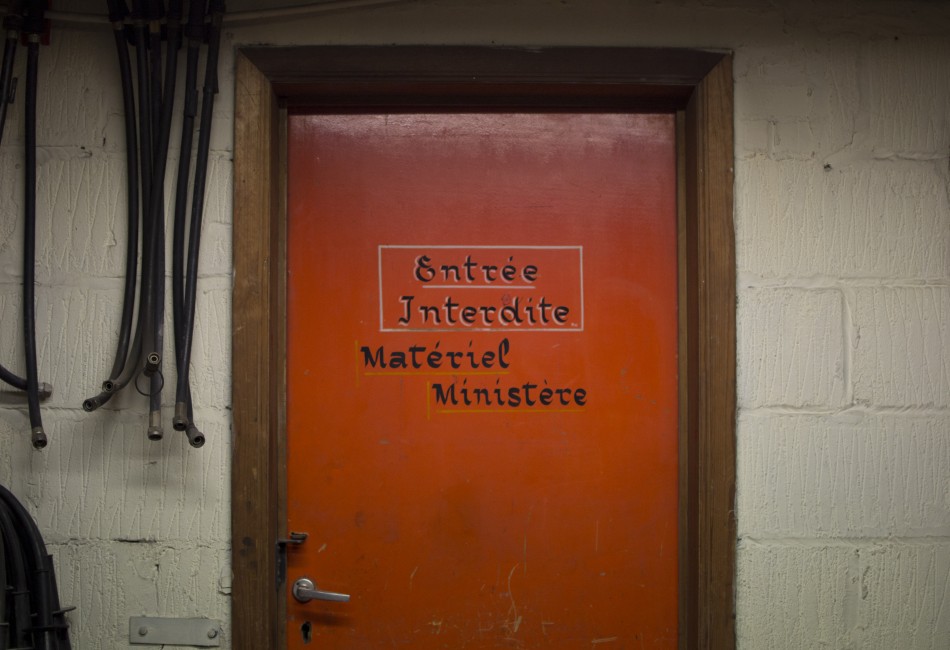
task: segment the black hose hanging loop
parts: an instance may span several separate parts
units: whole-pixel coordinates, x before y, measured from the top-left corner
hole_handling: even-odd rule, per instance
[[[7,14],[3,20],[3,28],[6,33],[4,44],[2,67],[0,67],[0,142],[2,140],[8,105],[12,103],[15,80],[12,74],[16,51],[23,23],[22,8],[22,2],[14,2],[9,5]],[[0,380],[14,388],[26,392],[28,385],[27,379],[15,374],[0,364]]]
[[[34,448],[41,449],[47,447],[48,439],[43,426],[39,405],[39,390],[37,376],[36,332],[35,321],[35,265],[37,164],[36,159],[36,113],[39,47],[44,25],[45,2],[41,0],[29,3],[24,29],[27,34],[27,58],[25,112],[25,198],[23,276],[23,304],[24,344],[26,355],[27,398],[31,428],[31,441]]]
[[[157,86],[151,73],[157,71],[160,76],[160,30],[145,28],[152,25],[152,2],[147,10],[143,0],[134,0],[131,16],[137,49],[136,56],[138,77],[139,147],[142,217],[141,241],[142,247],[138,315],[132,353],[121,376],[105,388],[104,392],[117,392],[147,370],[152,384],[148,391],[137,390],[150,396],[150,419],[154,418],[156,410],[160,419],[160,400],[161,382],[153,377],[161,373],[154,368],[157,364],[149,356],[155,354],[160,363],[164,297],[164,234],[162,208],[165,152],[156,140],[158,126],[152,116],[160,109],[161,99],[160,80]],[[155,436],[150,424],[149,437]],[[88,406],[94,406],[96,401],[90,401]]]
[[[138,318],[136,333],[138,343],[132,375],[127,377],[124,372],[119,388],[125,385],[146,367],[146,356],[156,350],[154,319],[154,296],[156,244],[154,221],[151,217],[153,179],[152,172],[153,154],[152,109],[152,88],[148,47],[147,16],[144,0],[133,0],[131,17],[136,44],[136,49],[139,131],[139,148],[142,210],[142,244],[141,279]]]
[[[113,28],[121,81],[125,122],[127,186],[127,242],[126,271],[122,313],[120,323],[119,337],[115,358],[109,379],[114,380],[120,376],[127,363],[135,303],[135,292],[137,277],[138,243],[139,233],[139,190],[138,147],[136,129],[134,91],[133,87],[130,56],[125,30],[125,19],[128,14],[128,9],[124,0],[109,0],[108,5]]]
[[[125,348],[124,365],[117,362],[99,394],[84,401],[83,409],[93,411],[130,383],[150,399],[149,438],[161,438],[162,349],[164,316],[164,186],[177,72],[177,53],[184,33],[188,41],[183,126],[175,200],[172,273],[172,304],[174,315],[175,359],[179,376],[173,425],[187,434],[191,446],[200,447],[206,439],[193,422],[193,409],[189,378],[189,369],[196,304],[197,262],[208,165],[214,96],[218,90],[217,72],[224,4],[219,0],[190,0],[187,26],[182,30],[183,0],[171,0],[166,14],[162,0],[132,0],[131,24],[136,52],[138,125],[127,123],[127,139],[139,144],[137,159],[129,152],[129,160],[139,160],[140,272],[136,311],[139,317],[120,343]],[[208,45],[192,196],[188,197],[192,145],[199,105],[197,84],[200,49],[207,38]],[[107,0],[115,32],[128,31],[125,25],[127,10],[124,0]],[[161,55],[163,15],[167,42],[164,69]],[[135,98],[130,97],[126,113],[135,113]],[[124,43],[126,56],[119,59],[128,61],[128,43]],[[189,197],[192,203],[190,220],[188,213]],[[130,351],[128,341],[134,330]],[[129,295],[137,295],[133,286]]]
[[[8,104],[12,103],[12,96],[13,78],[12,73],[16,50],[22,25],[21,7],[19,1],[11,4],[7,14],[3,21],[3,27],[6,33],[2,65],[0,69],[0,140],[1,142],[4,129]],[[28,384],[26,378],[20,377],[0,364],[0,380],[19,390],[26,391]]]
[[[152,146],[151,101],[151,88],[146,15],[143,0],[133,0],[131,16],[136,49],[139,132],[139,147],[142,217],[142,247],[140,295],[136,336],[141,339],[136,355],[135,373],[140,372],[144,364],[144,356],[155,350],[152,322],[153,322],[154,240],[153,221],[148,218],[151,202],[153,150]],[[129,377],[122,385],[128,382]]]
[[[149,5],[152,88],[152,122],[155,138],[152,144],[154,158],[151,169],[150,190],[150,201],[146,218],[149,225],[151,247],[150,282],[151,291],[150,302],[151,309],[146,341],[152,343],[142,351],[147,353],[145,375],[151,378],[150,399],[150,422],[147,436],[154,440],[161,438],[161,390],[164,380],[159,376],[163,343],[165,293],[164,289],[165,265],[164,188],[177,76],[177,57],[180,35],[179,11],[173,11],[168,28],[168,39],[164,86],[161,82],[160,31],[158,20],[164,13],[163,3],[158,0],[149,0]]]
[[[164,377],[162,372],[159,370],[147,376],[144,372],[138,375],[134,383],[135,390],[141,395],[150,398],[156,394],[153,391],[157,388],[159,396],[164,385]],[[143,378],[148,379],[148,388],[143,388],[140,384]],[[155,384],[152,383],[154,379]]]
[[[19,535],[20,527],[15,521],[11,513],[4,503],[0,500],[0,535],[3,539],[5,551],[12,561],[7,564],[11,568],[9,584],[12,589],[9,595],[12,620],[8,621],[8,638],[15,648],[31,648],[31,623],[30,619],[31,613],[29,581],[26,569],[26,562]],[[4,582],[4,589],[8,583]]]
[[[12,523],[21,548],[21,555],[28,573],[28,581],[30,596],[30,619],[29,628],[33,637],[33,644],[19,647],[31,647],[43,650],[53,650],[70,649],[69,637],[64,633],[67,623],[63,614],[66,610],[60,607],[52,559],[48,553],[44,541],[34,520],[11,492],[0,485],[0,510],[5,511]],[[4,519],[0,515],[0,527],[7,528]]]
[[[191,398],[184,357],[185,341],[185,259],[187,220],[187,204],[194,125],[198,110],[198,93],[197,84],[200,49],[204,40],[204,29],[206,14],[206,0],[190,0],[189,13],[185,34],[188,40],[182,129],[175,202],[172,257],[172,299],[177,371],[176,405],[173,420],[173,428],[178,431],[187,431],[190,420]]]
[[[135,307],[140,228],[138,138],[136,130],[136,115],[130,56],[124,20],[129,14],[125,0],[108,0],[109,18],[112,23],[118,59],[122,89],[126,144],[127,194],[127,243],[126,270],[119,335],[114,362],[108,378],[103,383],[102,392],[83,401],[83,409],[87,412],[94,411],[109,401],[127,380],[120,379],[129,367],[137,362],[138,357],[140,328],[136,328],[136,336],[131,357],[129,351]]]
[[[198,145],[192,196],[191,220],[189,224],[187,266],[184,291],[182,343],[176,409],[183,400],[190,405],[190,363],[196,304],[198,265],[200,237],[210,145],[211,126],[213,114],[214,97],[217,92],[217,71],[220,46],[221,26],[225,8],[223,0],[212,0],[209,7],[211,14],[208,50],[203,88]],[[189,434],[193,433],[193,421],[185,429]],[[199,436],[202,443],[205,437]]]

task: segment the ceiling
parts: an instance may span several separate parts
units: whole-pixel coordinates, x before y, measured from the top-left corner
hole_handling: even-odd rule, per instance
[[[266,11],[287,9],[291,10],[309,6],[330,5],[361,4],[360,0],[355,1],[349,0],[226,0],[227,14],[235,18],[241,13],[256,13]],[[79,18],[93,20],[100,17],[104,20],[107,15],[107,9],[106,0],[47,0],[53,18],[62,17],[67,20]],[[127,0],[127,4],[131,5],[131,0]],[[185,7],[189,3],[185,0]]]

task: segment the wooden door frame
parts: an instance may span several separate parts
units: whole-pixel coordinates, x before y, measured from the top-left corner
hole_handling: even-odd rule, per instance
[[[728,53],[674,49],[559,47],[542,49],[438,46],[310,46],[281,48],[256,47],[238,50],[236,68],[233,235],[234,265],[232,308],[232,646],[237,649],[277,647],[283,634],[281,590],[275,585],[276,543],[283,531],[283,460],[285,380],[285,149],[287,108],[302,107],[348,110],[376,107],[387,109],[637,110],[674,111],[679,114],[681,369],[681,570],[680,648],[734,648],[735,518],[735,320],[736,306],[733,213],[733,95],[732,58]]]

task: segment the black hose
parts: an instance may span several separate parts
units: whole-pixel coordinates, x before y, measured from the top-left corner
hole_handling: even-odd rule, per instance
[[[12,560],[6,565],[11,568],[10,585],[12,589],[9,608],[12,613],[12,620],[7,621],[7,637],[12,644],[13,648],[26,648],[31,647],[30,633],[31,629],[30,613],[31,611],[29,582],[25,567],[24,556],[19,537],[19,527],[15,524],[11,513],[4,503],[0,502],[0,533],[3,537],[6,555]],[[4,589],[8,585],[4,581]]]
[[[33,519],[15,496],[4,487],[0,485],[0,500],[9,509],[15,524],[23,550],[23,555],[30,573],[30,586],[33,617],[32,624],[34,647],[43,650],[56,650],[60,645],[56,640],[53,616],[52,597],[54,589],[50,586],[55,580],[50,559],[41,535]]]
[[[151,199],[148,218],[151,224],[151,234],[153,238],[153,264],[152,303],[154,311],[152,319],[154,351],[160,355],[163,346],[164,316],[165,239],[163,191],[166,171],[177,76],[177,59],[180,40],[180,2],[169,14],[164,87],[161,86],[160,33],[156,17],[160,18],[164,10],[160,1],[150,0],[150,35],[153,94],[153,124],[157,126],[151,182]],[[164,380],[161,370],[159,356],[159,364],[150,377],[150,422],[147,436],[154,441],[163,437],[161,426],[161,391]]]
[[[186,418],[187,422],[185,431],[190,445],[195,448],[199,448],[203,446],[205,442],[205,436],[197,427],[194,423],[193,406],[191,392],[190,394],[190,387],[187,396],[187,403]]]
[[[103,391],[82,403],[88,412],[99,407],[130,382],[134,382],[138,391],[150,397],[149,438],[161,438],[161,392],[164,380],[161,365],[164,316],[164,185],[177,71],[177,54],[181,41],[182,0],[171,0],[167,16],[167,55],[164,67],[164,84],[159,83],[162,74],[160,21],[164,10],[162,0],[132,0],[132,23],[137,54],[138,126],[141,215],[141,271],[135,332],[125,366],[103,383]],[[220,1],[190,0],[188,24],[185,33],[188,38],[183,126],[175,201],[172,261],[172,301],[176,358],[179,380],[176,392],[175,429],[185,431],[192,446],[201,447],[205,437],[194,424],[189,370],[196,301],[197,264],[210,144],[210,129],[217,84],[217,71],[224,3]],[[201,47],[207,31],[209,46],[204,83],[190,221],[187,214],[192,142],[198,110],[197,71]],[[110,0],[110,18],[124,18],[118,7],[123,0]],[[137,381],[140,376],[149,380],[147,390]],[[204,24],[210,11],[210,29]]]
[[[143,370],[144,364],[141,358],[143,310],[142,290],[140,288],[140,303],[138,323],[132,343],[128,360],[120,376],[114,379],[109,379],[103,382],[102,391],[99,395],[84,402],[83,406],[85,410],[90,411],[107,402],[127,385]],[[87,407],[87,402],[91,403]]]
[[[151,127],[151,136],[153,151],[153,161],[157,162],[160,158],[160,154],[156,151],[160,138],[160,118],[162,105],[161,21],[163,12],[161,0],[146,0],[146,12],[145,19],[148,38],[149,70],[149,77],[151,103],[149,107],[149,123]],[[153,186],[152,191],[156,191]]]
[[[151,106],[151,85],[149,78],[148,42],[142,0],[133,0],[132,23],[136,49],[138,103],[139,115],[139,150],[141,163],[142,195],[142,206],[150,206],[149,182],[151,178],[152,144],[152,127],[150,118]]]
[[[182,355],[178,390],[182,391],[182,385],[188,386],[190,379],[190,361],[195,312],[200,236],[210,144],[210,134],[214,102],[214,97],[217,91],[217,69],[220,44],[221,27],[224,11],[224,0],[213,0],[210,4],[211,20],[209,35],[209,42],[203,90],[199,136],[192,199],[192,211],[189,225],[187,267],[183,309],[184,319],[184,329],[182,333]]]
[[[150,72],[148,52],[148,45],[143,0],[133,0],[132,21],[136,44],[136,55],[138,82],[139,143],[142,207],[143,205],[141,281],[137,333],[141,332],[141,340],[136,363],[132,371],[137,375],[145,365],[145,356],[155,350],[154,331],[154,310],[153,297],[155,247],[153,221],[148,217],[151,208],[152,170],[152,126],[150,117],[152,109]]]
[[[119,377],[127,362],[134,310],[137,272],[139,225],[139,211],[138,148],[136,130],[135,105],[130,58],[124,23],[128,10],[124,0],[109,0],[110,21],[112,22],[120,73],[125,120],[127,183],[127,243],[126,272],[121,321],[115,359],[109,378],[113,380]]]
[[[23,391],[27,390],[27,380],[24,378],[17,375],[0,364],[0,380],[14,388]]]
[[[188,187],[195,118],[198,110],[197,78],[200,49],[203,39],[206,1],[202,0],[191,0],[186,33],[188,44],[182,130],[176,191],[174,218],[172,264],[172,298],[177,370],[178,376],[175,413],[173,420],[174,430],[187,431],[191,413],[191,393],[184,358],[185,334],[185,274],[184,261]]]
[[[25,108],[25,196],[23,290],[24,343],[26,355],[26,372],[28,405],[31,428],[31,441],[34,448],[43,449],[48,442],[43,426],[39,405],[37,372],[34,287],[35,279],[36,190],[36,115],[38,60],[40,37],[39,33],[32,33],[28,35]]]
[[[151,31],[146,39],[145,18],[142,0],[134,0],[133,5],[133,24],[137,50],[138,91],[139,97],[139,149],[142,207],[141,248],[142,252],[138,315],[133,350],[126,367],[118,378],[104,384],[101,395],[84,402],[84,408],[90,410],[109,399],[108,394],[113,394],[141,375],[149,380],[148,389],[136,388],[142,393],[149,396],[152,409],[150,420],[155,417],[155,392],[160,396],[161,384],[155,384],[152,378],[157,372],[160,378],[161,348],[160,331],[162,316],[164,238],[161,213],[162,179],[156,181],[156,166],[152,157],[157,151],[153,138],[153,98],[160,101],[160,93],[153,92],[149,64],[154,61],[147,49],[149,42],[153,41]],[[155,438],[154,428],[150,422],[149,437]],[[159,50],[160,43],[153,43],[153,50]]]
[[[121,373],[104,381],[100,394],[84,401],[83,408],[87,411],[95,410],[133,381],[146,368],[146,357],[154,346],[154,337],[149,331],[149,324],[152,320],[153,247],[152,225],[148,219],[142,218],[139,241],[141,245],[141,261],[139,266],[141,275],[138,292],[138,311],[131,348]],[[150,205],[151,165],[151,128],[148,117],[150,103],[149,94],[147,44],[144,17],[141,0],[134,0],[132,15],[133,35],[136,48],[136,61],[139,117],[138,124],[138,172],[136,176],[130,175],[136,184],[140,184],[140,205],[144,208]]]
[[[152,142],[153,156],[149,211],[145,218],[150,221],[153,250],[151,278],[151,318],[148,331],[152,342],[152,351],[147,358],[146,375],[149,380],[149,423],[147,429],[148,440],[157,441],[163,438],[161,406],[161,396],[164,380],[161,368],[163,345],[165,266],[164,189],[164,181],[167,158],[168,138],[164,136],[164,147],[162,130],[165,126],[162,91],[161,36],[159,19],[161,12],[154,1],[149,0],[149,42],[151,94],[152,100],[149,117],[152,127]]]
[[[103,382],[103,390],[97,395],[83,401],[83,409],[92,412],[110,400],[117,390],[115,386],[130,362],[134,365],[139,355],[137,349],[130,358],[129,349],[135,308],[138,258],[139,226],[139,177],[135,103],[130,58],[124,21],[129,12],[125,0],[108,0],[109,19],[112,24],[120,72],[125,120],[127,185],[127,243],[126,270],[119,335],[114,362],[108,379]]]
[[[7,593],[8,589],[7,570],[8,559],[6,547],[2,530],[2,525],[0,525],[0,650],[8,650],[9,644],[9,624],[7,620],[8,611],[7,604]]]
[[[69,627],[65,614],[70,611],[76,608],[74,607],[65,608],[61,605],[55,573],[53,559],[51,555],[47,555],[46,559],[49,575],[49,600],[53,621],[52,620],[54,638],[57,650],[67,649],[71,647],[68,631]]]
[[[19,1],[10,5],[3,24],[6,34],[2,64],[0,71],[0,140],[1,142],[4,129],[8,104],[12,102],[11,88],[13,84],[12,71],[22,23],[21,9]],[[17,375],[0,364],[0,380],[17,389],[23,391],[27,390],[27,380]]]
[[[0,138],[4,128],[8,104],[12,102],[11,90],[13,83],[12,73],[22,22],[22,17],[18,15],[19,11],[18,3],[13,3],[10,7],[8,13],[3,22],[3,26],[6,33],[2,66],[0,70]]]

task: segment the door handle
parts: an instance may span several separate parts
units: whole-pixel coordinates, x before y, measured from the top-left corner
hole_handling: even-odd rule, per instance
[[[319,600],[337,602],[349,602],[350,598],[349,594],[340,593],[318,590],[312,580],[304,577],[295,581],[292,588],[292,593],[295,599],[302,603],[308,602],[312,600]]]

